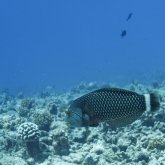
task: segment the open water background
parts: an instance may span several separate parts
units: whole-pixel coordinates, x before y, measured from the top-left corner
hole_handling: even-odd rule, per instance
[[[12,92],[24,91],[28,93],[39,90],[48,85],[53,85],[57,91],[65,91],[82,81],[112,82],[121,85],[127,84],[135,80],[145,83],[149,83],[153,81],[164,81],[165,71],[164,63],[165,59],[165,1],[161,0],[157,1],[153,0],[138,0],[134,1],[130,0],[109,0],[101,1],[97,0],[83,1],[78,0],[66,1],[68,0],[52,1],[37,0],[35,1],[8,0],[0,2],[0,90],[7,89]],[[121,39],[120,35],[122,30],[127,30],[127,35]],[[132,12],[132,18],[126,22],[127,15]]]

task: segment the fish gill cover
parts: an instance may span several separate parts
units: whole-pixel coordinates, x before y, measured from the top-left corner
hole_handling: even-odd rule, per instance
[[[165,73],[164,66],[165,20],[163,16],[165,15],[165,1],[136,1],[126,0],[114,1],[110,0],[100,1],[96,0],[86,1],[79,1],[75,0],[71,1],[64,0],[60,1],[45,1],[41,0],[33,1],[9,0],[7,1],[0,1],[0,18],[1,22],[0,31],[0,135],[0,164],[7,165],[12,164],[23,165],[32,164],[36,165],[67,164],[90,164],[94,165],[111,164],[152,164],[161,163],[165,164],[165,160],[163,156],[165,147],[164,135],[165,131],[164,107],[165,95]],[[123,88],[137,93],[140,95],[154,93],[160,95],[160,101],[161,105],[159,110],[152,113],[146,111],[133,123],[121,128],[115,128],[111,127],[110,123],[102,122],[92,127],[71,127],[66,121],[66,112],[71,104],[78,98],[98,89],[107,88]],[[30,141],[24,140],[24,136],[27,140],[33,137],[38,137]],[[159,104],[158,102],[152,102],[156,108]],[[151,99],[157,99],[156,95],[152,95]],[[84,119],[88,119],[87,115]]]

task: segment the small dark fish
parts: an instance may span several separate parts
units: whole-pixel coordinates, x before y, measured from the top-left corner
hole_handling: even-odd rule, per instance
[[[110,124],[111,126],[116,127],[124,126],[133,122],[137,119],[147,110],[152,112],[158,110],[160,106],[159,97],[158,95],[153,93],[149,94],[146,94],[142,95],[135,92],[129,91],[124,89],[114,88],[103,88],[89,93],[73,101],[68,110],[66,113],[67,115],[67,120],[71,125],[76,126],[96,126],[101,122],[106,122]]]
[[[126,21],[129,21],[131,18],[133,14],[134,13],[129,13],[128,17],[127,17]]]
[[[126,30],[122,30],[121,35],[122,38],[126,36],[127,32]]]

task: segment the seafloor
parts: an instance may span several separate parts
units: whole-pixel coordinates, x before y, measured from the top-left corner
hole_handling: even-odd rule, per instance
[[[62,94],[58,94],[49,90],[45,90],[32,96],[28,97],[21,93],[16,96],[10,95],[8,91],[2,91],[0,94],[0,165],[78,165],[76,164],[85,165],[143,165],[165,165],[165,113],[165,87],[165,82],[154,82],[149,85],[145,85],[134,82],[124,88],[141,93],[158,92],[161,96],[161,109],[153,114],[146,111],[140,119],[125,127],[115,129],[104,123],[101,124],[97,127],[75,128],[69,127],[65,121],[65,111],[72,100],[84,94],[100,87],[95,83],[82,83],[68,92]]]

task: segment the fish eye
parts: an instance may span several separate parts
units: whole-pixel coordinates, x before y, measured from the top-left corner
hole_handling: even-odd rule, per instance
[[[72,112],[70,111],[65,111],[66,115],[71,116]]]

